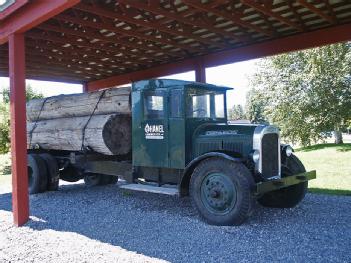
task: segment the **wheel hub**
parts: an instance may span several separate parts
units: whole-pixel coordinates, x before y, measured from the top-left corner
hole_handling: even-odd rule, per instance
[[[206,176],[203,181],[201,187],[201,195],[202,201],[205,207],[211,212],[215,214],[225,214],[229,212],[235,205],[236,201],[236,190],[234,185],[232,181],[225,174],[219,173],[213,173]]]

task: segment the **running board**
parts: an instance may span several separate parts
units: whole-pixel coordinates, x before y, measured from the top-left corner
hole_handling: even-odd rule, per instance
[[[179,195],[179,192],[177,188],[167,187],[161,187],[149,185],[141,184],[123,184],[118,186],[120,187],[118,188],[129,190],[147,192],[161,194],[170,195],[174,196],[175,195]]]

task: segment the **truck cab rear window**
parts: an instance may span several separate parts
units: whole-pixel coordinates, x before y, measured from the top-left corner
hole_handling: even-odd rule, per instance
[[[144,110],[145,118],[150,119],[159,119],[164,117],[164,105],[163,96],[153,95],[148,95],[150,96],[145,96],[144,101]]]

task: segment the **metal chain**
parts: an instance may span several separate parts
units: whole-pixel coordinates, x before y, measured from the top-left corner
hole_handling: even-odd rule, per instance
[[[37,124],[39,120],[40,116],[46,102],[50,97],[46,97],[43,101],[43,102],[40,109],[39,113],[34,123],[33,129],[29,132],[29,148],[28,146],[29,150],[31,148],[32,140],[32,136],[34,131],[37,126]]]
[[[85,139],[85,132],[86,128],[88,125],[97,108],[99,103],[107,90],[106,88],[105,90],[103,90],[99,97],[99,98],[94,108],[94,109],[90,115],[87,121],[82,130],[82,140],[81,151],[85,151],[84,141]]]

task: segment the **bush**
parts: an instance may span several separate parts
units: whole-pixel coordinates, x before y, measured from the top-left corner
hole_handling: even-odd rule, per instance
[[[10,93],[9,88],[4,88],[0,94],[1,94],[0,99],[1,102],[0,107],[0,154],[3,153],[7,153],[10,149],[10,113],[9,109],[10,99]],[[36,92],[30,85],[26,85],[26,99],[27,101],[32,99],[39,98],[43,98],[43,94]]]

